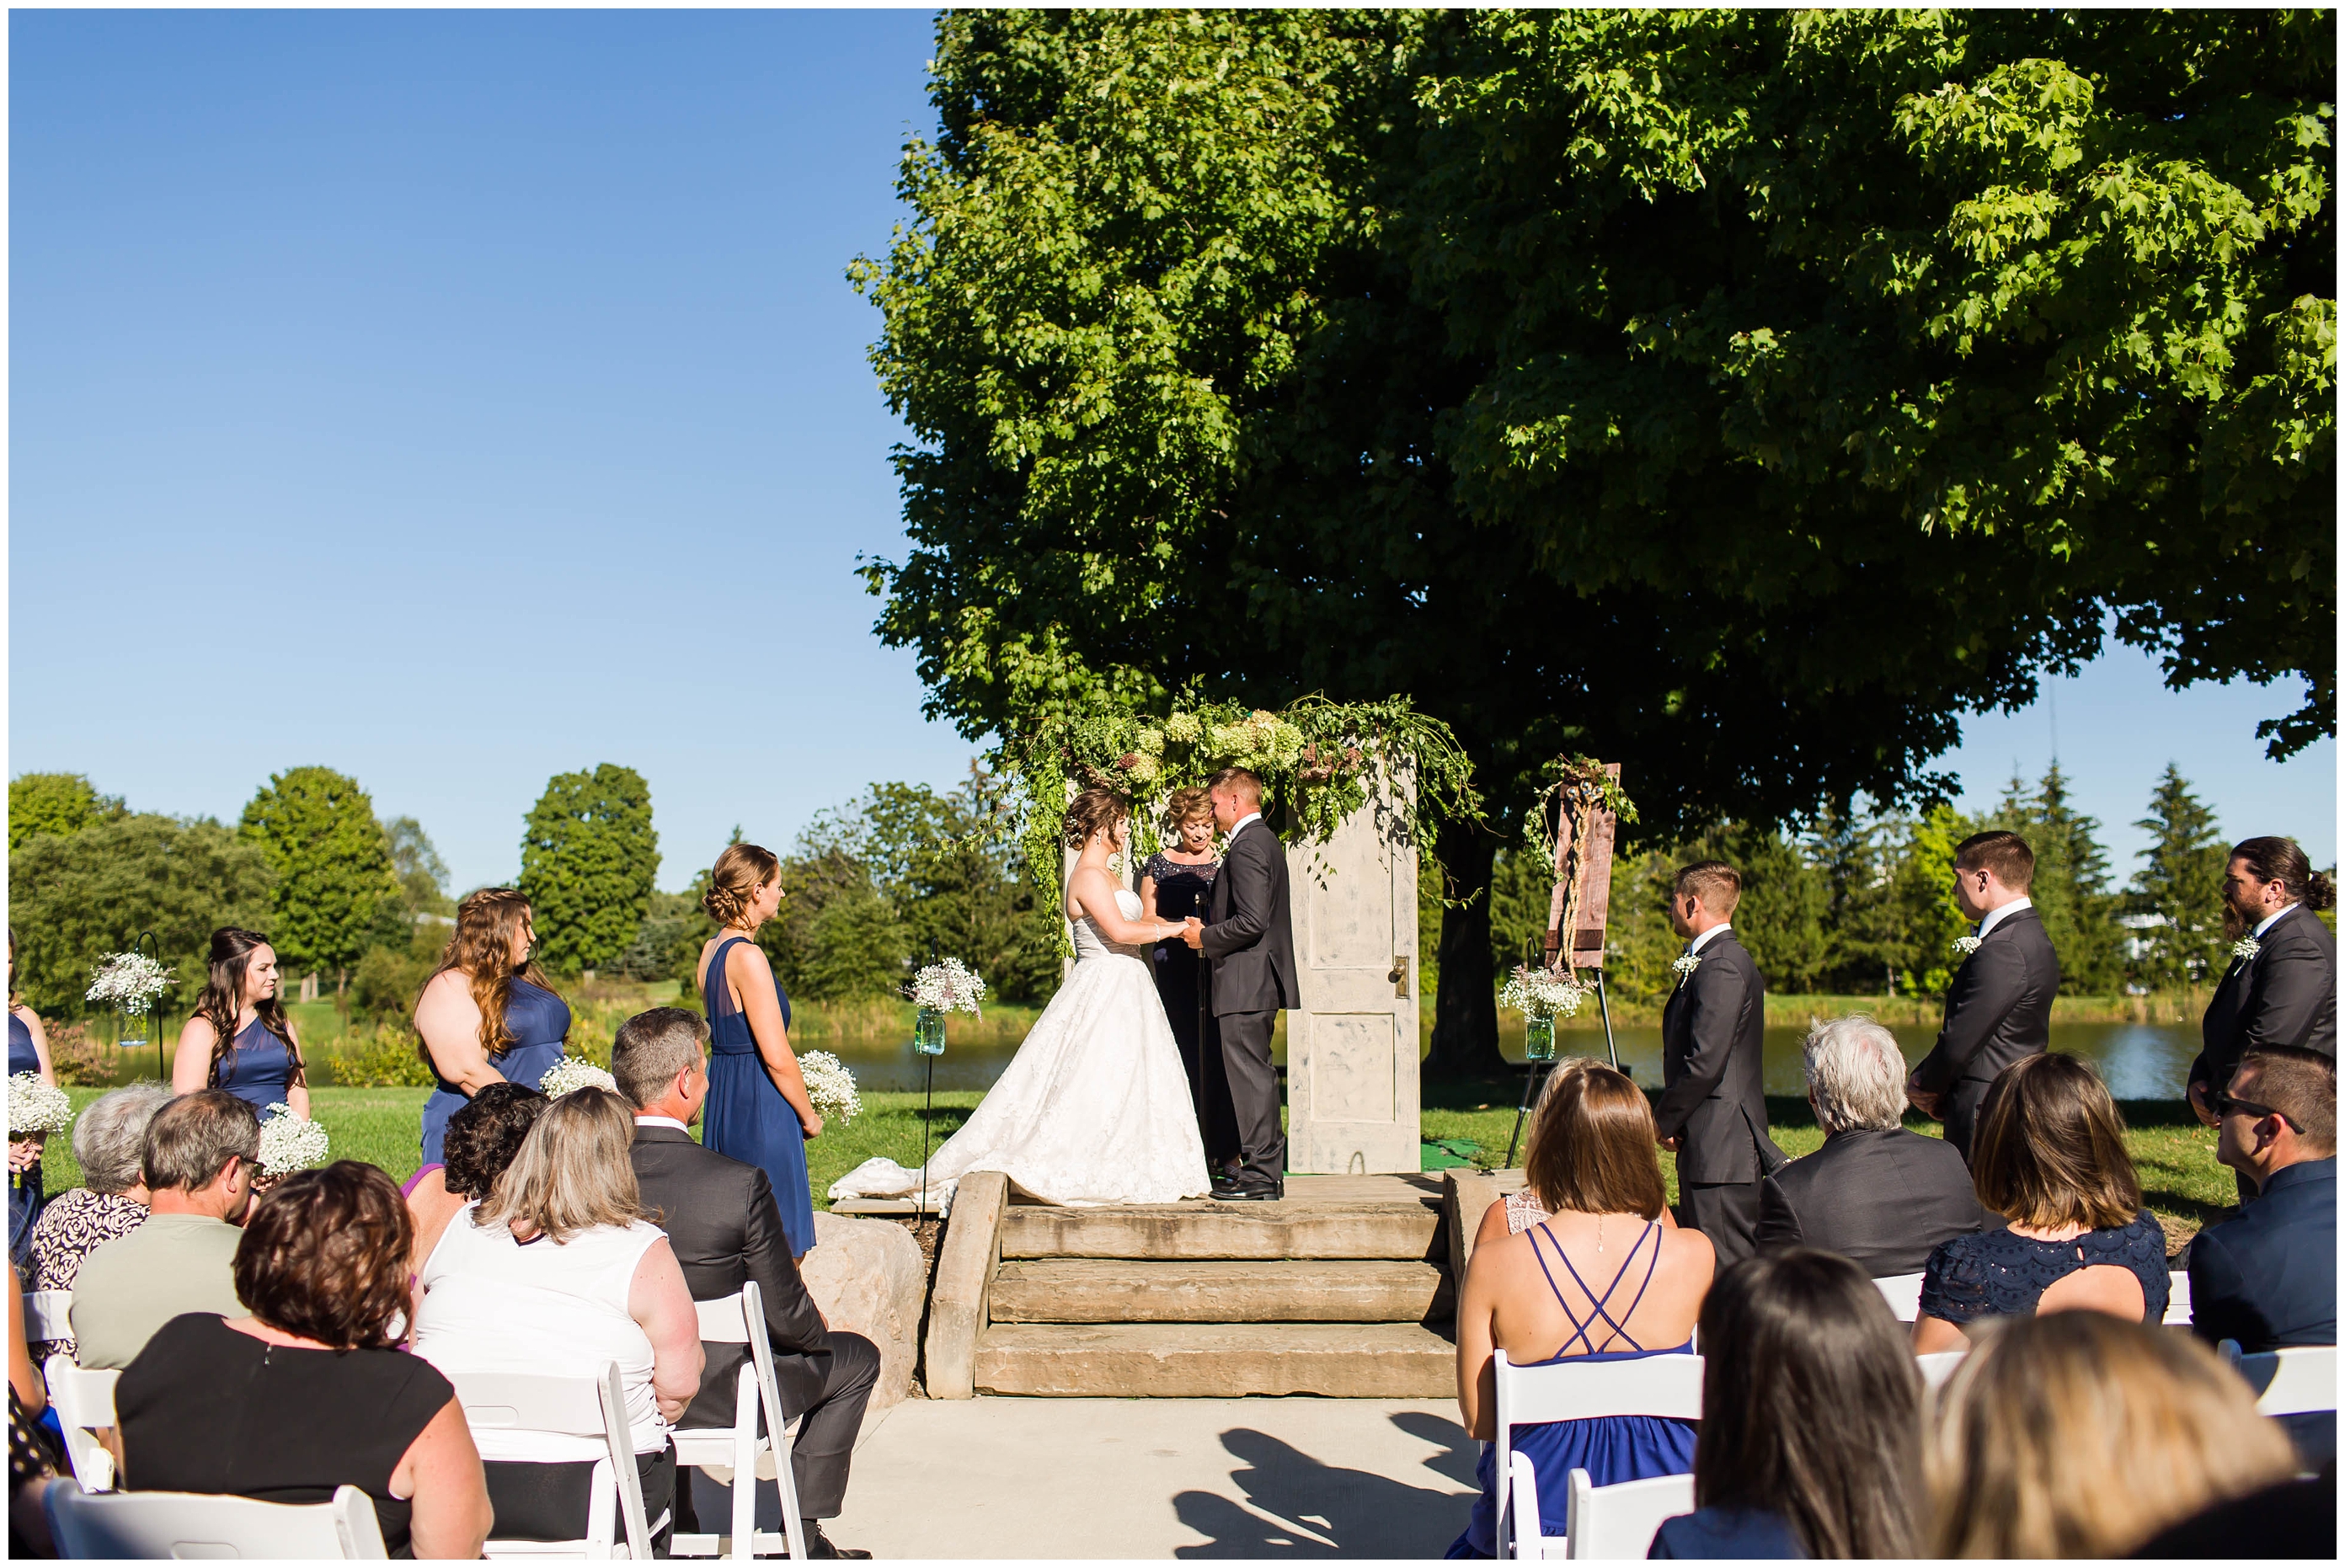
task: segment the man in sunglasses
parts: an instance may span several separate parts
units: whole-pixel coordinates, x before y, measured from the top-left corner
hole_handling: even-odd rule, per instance
[[[2332,1058],[2307,1047],[2275,1046],[2249,1051],[2213,1105],[2218,1118],[2218,1158],[2259,1189],[2238,1217],[2202,1231],[2189,1249],[2193,1332],[2210,1343],[2230,1338],[2251,1354],[2293,1345],[2334,1345],[2336,1308],[2335,1065]]]

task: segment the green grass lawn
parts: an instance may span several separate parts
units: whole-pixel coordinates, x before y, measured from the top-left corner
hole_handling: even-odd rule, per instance
[[[2215,1132],[2198,1124],[2181,1101],[2120,1101],[2128,1128],[2127,1143],[2141,1179],[2147,1205],[2164,1219],[2172,1243],[2219,1217],[2236,1202],[2232,1175],[2214,1161]],[[313,1113],[329,1130],[333,1156],[378,1164],[403,1183],[420,1165],[419,1129],[426,1089],[320,1087],[312,1091]],[[817,1208],[829,1184],[868,1158],[883,1155],[910,1168],[920,1162],[925,1098],[914,1093],[865,1092],[863,1113],[845,1127],[835,1123],[808,1146],[809,1172]],[[1425,1138],[1467,1140],[1480,1149],[1477,1164],[1495,1167],[1505,1156],[1515,1118],[1515,1086],[1502,1081],[1485,1085],[1428,1086],[1421,1120]],[[1771,1136],[1795,1158],[1819,1148],[1823,1138],[1804,1100],[1769,1097]],[[976,1090],[939,1092],[928,1134],[931,1148],[961,1126],[981,1097]],[[44,1163],[45,1185],[53,1193],[80,1184],[81,1175],[66,1138],[53,1139]],[[76,1113],[104,1091],[95,1088],[69,1089]],[[1673,1161],[1662,1160],[1672,1202],[1677,1197]],[[1916,1131],[1935,1137],[1938,1126],[1917,1119],[1907,1124]]]

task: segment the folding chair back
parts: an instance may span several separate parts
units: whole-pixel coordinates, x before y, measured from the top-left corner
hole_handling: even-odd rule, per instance
[[[23,1292],[22,1302],[25,1337],[28,1342],[57,1341],[74,1338],[68,1319],[74,1294],[69,1289]]]
[[[2332,1411],[2338,1408],[2338,1365],[2335,1347],[2298,1347],[2238,1357],[2235,1367],[2258,1394],[2258,1411],[2268,1417]]]
[[[803,1560],[807,1550],[790,1462],[790,1434],[780,1401],[759,1286],[752,1280],[736,1295],[695,1303],[701,1340],[710,1344],[747,1344],[751,1356],[736,1380],[734,1425],[728,1428],[678,1429],[673,1435],[680,1466],[701,1468],[730,1484],[732,1510],[729,1555],[739,1559],[786,1550],[790,1557]],[[755,1526],[756,1482],[763,1478],[776,1481],[783,1516],[784,1533],[758,1532]],[[675,1556],[715,1556],[726,1546],[707,1533],[675,1535],[669,1549]]]
[[[387,1555],[372,1501],[358,1487],[342,1484],[330,1502],[303,1505],[276,1504],[237,1496],[147,1492],[92,1495],[70,1481],[59,1480],[47,1488],[43,1503],[60,1556],[72,1559],[385,1560]]]
[[[1927,1390],[1934,1391],[1942,1388],[1954,1374],[1970,1352],[1966,1350],[1920,1354],[1916,1359]]]
[[[1911,1324],[1919,1314],[1919,1302],[1924,1276],[1920,1273],[1875,1278],[1873,1282],[1881,1293],[1899,1322]]]
[[[1673,1475],[1595,1487],[1587,1470],[1575,1468],[1568,1473],[1568,1555],[1577,1559],[1644,1559],[1661,1523],[1669,1518],[1695,1511],[1693,1482],[1691,1475]]]
[[[2188,1327],[2192,1321],[2191,1297],[2189,1277],[2186,1270],[2169,1270],[2169,1303],[2162,1322],[2167,1326]]]
[[[482,1549],[489,1557],[564,1556],[606,1557],[614,1554],[623,1525],[628,1555],[638,1562],[650,1558],[650,1536],[617,1363],[606,1361],[599,1378],[462,1371],[450,1376],[472,1431],[502,1432],[499,1462],[594,1462],[586,1529],[580,1538],[556,1543],[491,1539]],[[524,1434],[525,1458],[513,1453],[516,1434]]]
[[[93,1433],[115,1426],[114,1397],[119,1371],[83,1370],[60,1352],[49,1357],[43,1371],[49,1399],[66,1441],[69,1464],[83,1491],[101,1493],[114,1489],[113,1457]]]
[[[1537,1482],[1527,1458],[1515,1455],[1511,1433],[1514,1427],[1570,1420],[1633,1415],[1698,1421],[1701,1412],[1702,1357],[1688,1354],[1663,1354],[1627,1361],[1579,1363],[1569,1359],[1548,1366],[1525,1367],[1513,1364],[1503,1349],[1494,1351],[1497,1442],[1495,1474],[1503,1477],[1527,1476],[1534,1494]],[[1511,1502],[1519,1487],[1508,1483],[1499,1487],[1496,1524],[1497,1555],[1540,1556],[1548,1550],[1534,1523],[1518,1521]]]

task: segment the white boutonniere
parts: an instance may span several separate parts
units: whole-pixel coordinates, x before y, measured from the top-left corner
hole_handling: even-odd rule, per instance
[[[1700,956],[1696,954],[1687,954],[1672,961],[1671,967],[1681,984],[1691,976],[1701,961]]]
[[[2232,949],[2235,959],[2242,961],[2252,961],[2260,952],[2260,942],[2251,935],[2236,942]]]
[[[1983,943],[1983,938],[1976,936],[1964,936],[1956,939],[1952,946],[1957,956],[1966,957],[1979,948]]]

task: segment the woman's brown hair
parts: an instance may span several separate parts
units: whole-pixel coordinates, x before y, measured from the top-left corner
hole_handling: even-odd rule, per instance
[[[477,1210],[477,1224],[524,1229],[561,1243],[578,1231],[603,1226],[624,1226],[645,1217],[630,1154],[634,1128],[634,1112],[617,1094],[589,1087],[556,1098],[538,1117],[512,1162],[497,1179]]]
[[[1210,787],[1203,785],[1193,785],[1175,789],[1169,797],[1161,821],[1168,846],[1177,846],[1181,831],[1185,824],[1202,816],[1210,819],[1213,814]]]
[[[1081,791],[1069,804],[1064,824],[1064,841],[1069,848],[1081,851],[1094,835],[1127,819],[1130,814],[1129,803],[1123,796],[1105,788],[1096,786]]]
[[[2124,1141],[2124,1124],[2106,1087],[2089,1064],[2066,1054],[2046,1053],[2023,1058],[2004,1070],[1988,1091],[1971,1155],[1974,1190],[1983,1205],[2015,1224],[2051,1230],[2078,1225],[2099,1230],[2131,1224],[2141,1212],[2141,1187]]]
[[[1557,1068],[1558,1081],[1544,1097],[1525,1161],[1526,1179],[1548,1212],[1634,1213],[1649,1220],[1659,1219],[1666,1201],[1653,1118],[1648,1098],[1627,1076],[1609,1067],[1589,1062]]]
[[[1809,1558],[1899,1558],[1914,1556],[1915,1513],[1922,1499],[1920,1419],[1923,1382],[1907,1337],[1872,1280],[1846,1258],[1808,1248],[1742,1260],[1721,1274],[1702,1300],[1698,1332],[1704,1355],[1701,1422],[1693,1462],[1697,1507],[1770,1511],[1782,1517]]]
[[[299,1171],[286,1178],[256,1203],[237,1247],[232,1272],[238,1297],[262,1324],[341,1349],[378,1349],[394,1345],[405,1328],[413,1224],[398,1187],[386,1173],[372,1165],[345,1159],[319,1170]]]
[[[467,976],[471,996],[481,1016],[480,1044],[492,1059],[501,1057],[517,1043],[504,1018],[516,977],[552,993],[552,984],[532,957],[516,969],[512,961],[513,938],[531,911],[527,897],[512,888],[483,888],[468,895],[458,905],[455,929],[431,978],[453,969]]]
[[[2218,1503],[2289,1479],[2296,1468],[2292,1444],[2276,1422],[2259,1414],[2249,1385],[2191,1338],[2093,1310],[1993,1320],[1938,1396],[1924,1460],[1935,1518],[1920,1554],[1933,1557],[2106,1558],[2126,1556],[2158,1533]]]
[[[750,906],[758,892],[779,874],[779,859],[770,851],[753,844],[738,843],[729,845],[719,855],[710,873],[708,885],[702,901],[705,912],[722,928],[746,922]]]
[[[195,1011],[215,1030],[206,1086],[218,1088],[225,1067],[231,1067],[246,977],[253,951],[269,944],[263,935],[233,927],[218,929],[212,934],[208,956],[208,977]],[[279,992],[254,1004],[257,1019],[284,1045],[291,1062],[290,1083],[304,1082],[306,1069],[281,1005],[283,975],[280,968]]]

